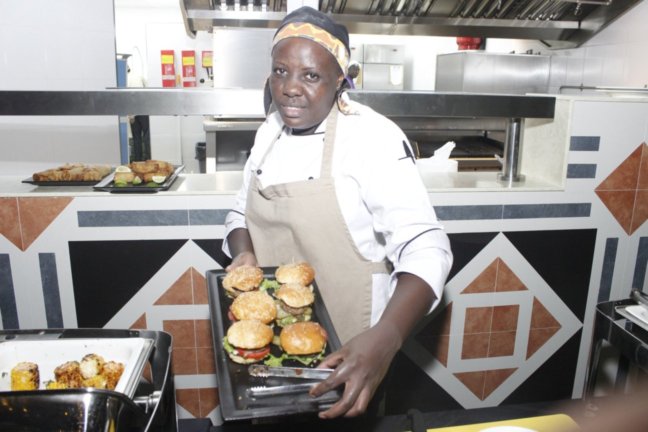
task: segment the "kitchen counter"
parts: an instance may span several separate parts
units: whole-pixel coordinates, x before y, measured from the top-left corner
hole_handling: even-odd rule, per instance
[[[484,191],[551,191],[560,190],[561,186],[540,179],[526,178],[523,182],[511,183],[499,181],[496,172],[468,172],[428,173],[422,172],[422,178],[429,192],[452,192],[465,191],[469,192]],[[204,174],[180,174],[168,191],[158,192],[164,195],[185,195],[236,194],[242,182],[242,171],[221,171],[216,173]],[[0,195],[5,197],[38,196],[98,196],[131,195],[131,193],[122,193],[116,194],[93,190],[92,186],[39,186],[22,182],[31,176],[27,174],[22,176],[0,176]]]

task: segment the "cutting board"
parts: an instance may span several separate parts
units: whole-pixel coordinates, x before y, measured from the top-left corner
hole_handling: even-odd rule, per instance
[[[428,432],[479,432],[487,430],[490,432],[492,427],[492,432],[528,432],[532,431],[537,432],[572,432],[580,431],[579,427],[569,416],[562,414],[552,415],[517,419],[451,427],[428,429]]]

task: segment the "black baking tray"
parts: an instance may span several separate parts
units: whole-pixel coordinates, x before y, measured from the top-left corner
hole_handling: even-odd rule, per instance
[[[163,183],[152,185],[143,184],[135,185],[130,184],[123,186],[115,186],[114,181],[114,173],[112,173],[107,176],[101,181],[93,186],[94,190],[116,193],[151,193],[168,190],[176,179],[180,172],[184,169],[184,165],[175,165],[174,170],[165,180]]]
[[[222,270],[211,270],[206,272],[213,342],[214,346],[220,403],[223,419],[227,421],[266,418],[317,412],[322,410],[341,397],[341,391],[337,389],[315,399],[306,392],[289,395],[281,395],[259,398],[249,397],[247,389],[257,386],[271,386],[306,383],[310,381],[303,379],[270,377],[266,378],[253,377],[248,374],[248,365],[241,365],[230,360],[222,345],[222,341],[231,322],[227,314],[232,301],[225,293],[222,282],[226,272]],[[339,349],[341,345],[315,280],[313,286],[315,297],[312,320],[319,323],[328,333],[328,340],[325,354],[327,355]],[[266,279],[274,280],[275,267],[262,267]],[[300,363],[285,360],[283,366],[304,366]],[[272,345],[271,350],[273,354],[278,356],[282,353],[279,347]],[[275,326],[275,334],[279,334],[281,327]]]

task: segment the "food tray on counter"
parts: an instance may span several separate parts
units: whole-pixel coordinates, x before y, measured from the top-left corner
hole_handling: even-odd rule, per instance
[[[266,387],[314,382],[303,379],[282,377],[263,378],[250,376],[248,372],[249,365],[238,364],[232,361],[223,348],[222,341],[231,323],[227,313],[233,300],[226,295],[221,282],[226,274],[225,270],[211,270],[206,272],[212,332],[214,346],[220,403],[223,419],[227,421],[284,416],[305,413],[319,412],[340,398],[341,392],[337,390],[329,392],[317,398],[311,397],[306,391],[287,395],[277,395],[265,398],[249,397],[249,389],[253,387],[266,386]],[[311,320],[318,323],[326,330],[328,337],[325,356],[339,349],[341,345],[316,283],[314,280],[312,284],[315,298]],[[264,278],[274,280],[275,267],[263,267]],[[281,355],[281,348],[271,343],[271,353],[276,356]],[[296,361],[284,360],[283,366],[304,366]],[[274,325],[275,336],[279,334],[281,327]]]
[[[72,360],[79,361],[86,355],[93,353],[102,356],[105,361],[116,361],[124,364],[124,370],[114,390],[124,394],[131,399],[134,395],[144,367],[153,348],[153,340],[146,338],[91,338],[87,339],[23,340],[7,340],[0,343],[0,392],[11,392],[11,370],[18,362],[32,362],[38,364],[40,379],[40,390],[45,390],[46,382],[54,379],[54,369],[60,365]]]
[[[97,184],[103,180],[83,181],[36,181],[31,178],[29,178],[22,181],[22,183],[30,184],[38,186],[93,186]],[[112,174],[108,174],[109,177]]]
[[[137,185],[129,184],[121,186],[116,186],[114,183],[114,172],[110,174],[98,183],[93,186],[93,190],[115,193],[153,193],[161,191],[165,191],[169,189],[176,179],[180,172],[184,169],[184,165],[174,165],[174,170],[163,182],[158,184],[153,182],[143,183]]]

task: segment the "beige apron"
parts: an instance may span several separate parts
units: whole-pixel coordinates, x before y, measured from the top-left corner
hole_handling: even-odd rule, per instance
[[[273,266],[305,260],[313,266],[316,272],[316,281],[340,341],[344,343],[368,327],[370,323],[372,300],[372,273],[386,273],[388,268],[385,262],[372,262],[364,258],[358,250],[348,229],[338,204],[331,168],[334,148],[338,110],[335,105],[327,119],[320,178],[274,185],[262,189],[257,175],[252,179],[248,193],[246,213],[246,222],[260,266]],[[273,141],[261,161],[257,172],[261,172],[267,155],[281,135],[280,132]]]

